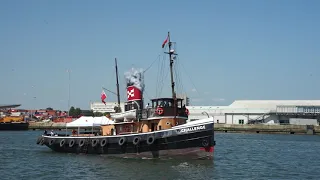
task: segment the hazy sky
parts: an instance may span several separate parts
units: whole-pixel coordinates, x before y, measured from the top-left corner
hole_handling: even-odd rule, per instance
[[[0,4],[0,50],[1,72],[0,104],[22,103],[22,108],[41,108],[52,107],[56,109],[67,109],[68,93],[68,74],[66,70],[71,68],[71,105],[88,110],[90,101],[100,101],[100,94],[103,86],[116,92],[115,81],[114,58],[118,58],[122,100],[126,94],[124,73],[132,67],[147,69],[163,52],[161,45],[169,30],[177,45],[179,72],[182,86],[181,91],[187,93],[193,105],[227,105],[238,99],[319,99],[320,53],[319,37],[320,1],[314,0],[232,0],[201,0],[197,1],[185,0],[164,0],[160,1],[140,0],[115,1],[107,0],[95,1],[73,0],[38,1],[2,0]],[[151,98],[156,96],[159,60],[145,74],[145,98]],[[165,78],[162,96],[170,96],[169,76]],[[107,101],[115,101],[117,97],[107,92]],[[167,62],[165,67],[167,72],[169,67]]]

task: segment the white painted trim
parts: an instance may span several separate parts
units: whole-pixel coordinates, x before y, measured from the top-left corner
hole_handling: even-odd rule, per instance
[[[159,117],[155,117],[144,119],[142,119],[139,121],[148,120],[163,119],[166,118],[174,118],[175,116],[158,116]],[[176,118],[185,119],[187,120],[188,118],[180,116],[176,116],[176,117]]]
[[[122,135],[104,136],[87,136],[89,137],[83,136],[71,136],[73,137],[67,136],[44,136],[42,137],[62,139],[65,138],[69,139],[70,138],[81,139],[85,138],[89,139],[94,138],[105,138],[120,137],[124,137],[136,135],[145,135],[152,134],[160,132],[164,132],[168,131],[175,130],[182,128],[186,128],[196,126],[205,125],[213,123],[213,121],[204,121],[197,124],[193,123],[193,124],[186,126],[181,125],[179,126],[175,126],[169,129],[162,130],[150,132],[142,133],[135,133]]]

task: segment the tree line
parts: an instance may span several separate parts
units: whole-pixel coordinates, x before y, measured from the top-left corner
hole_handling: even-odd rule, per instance
[[[96,112],[91,111],[93,110],[81,110],[80,108],[76,108],[72,106],[71,105],[69,112],[69,116],[71,116],[75,118],[81,116],[95,116],[93,117],[101,116],[105,116],[111,114],[107,112],[106,113]]]

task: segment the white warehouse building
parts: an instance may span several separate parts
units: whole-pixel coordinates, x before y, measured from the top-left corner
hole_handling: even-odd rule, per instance
[[[108,112],[109,113],[113,113],[115,112],[114,107],[119,105],[118,104],[117,102],[106,102],[106,104],[105,104],[101,102],[93,102],[91,103],[90,104],[90,109],[94,112],[99,112],[104,113]],[[120,102],[120,107],[123,111],[124,109],[124,103]]]
[[[256,123],[279,124],[287,124],[310,125],[319,125],[320,117],[320,100],[237,100],[228,106],[187,106],[189,113],[189,121],[206,118],[208,115],[214,117],[214,122],[221,124],[249,124]],[[107,102],[106,105],[100,102],[94,102],[89,105],[92,111],[105,113],[103,112],[115,113],[114,106],[118,106],[116,102]],[[121,109],[124,110],[125,103],[120,103]]]
[[[214,123],[231,124],[244,124],[257,123],[280,124],[288,124],[311,125],[318,125],[320,120],[320,100],[237,100],[228,106],[186,106],[189,110],[189,120],[193,120],[200,119],[207,117],[207,115],[214,117]]]

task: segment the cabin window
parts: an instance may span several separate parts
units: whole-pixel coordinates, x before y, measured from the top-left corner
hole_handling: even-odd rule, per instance
[[[165,102],[165,107],[172,107],[172,102],[168,101]]]
[[[159,128],[160,131],[162,129],[160,125]]]
[[[177,103],[178,108],[181,108],[182,106],[182,100],[178,100]]]
[[[163,100],[160,100],[159,99],[158,104],[160,107],[164,107],[165,103]]]
[[[219,123],[219,120],[217,120],[217,123]]]
[[[111,135],[114,135],[114,129],[112,127],[111,131]]]
[[[239,124],[244,124],[244,120],[243,119],[239,119]]]

